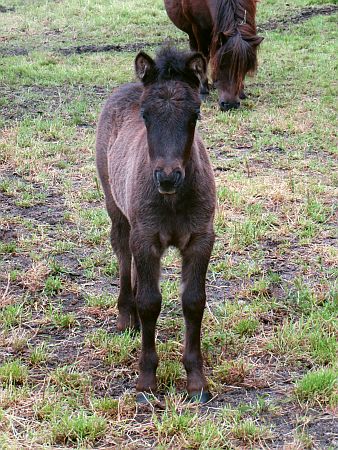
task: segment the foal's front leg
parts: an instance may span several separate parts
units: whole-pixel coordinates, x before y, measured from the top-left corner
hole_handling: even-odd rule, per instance
[[[201,350],[201,325],[206,301],[205,284],[205,278],[214,240],[214,235],[212,231],[207,235],[193,236],[188,247],[182,251],[183,260],[182,269],[182,279],[183,283],[182,302],[186,328],[185,343],[183,361],[187,374],[187,389],[188,393],[191,398],[198,397],[203,402],[208,401],[210,396],[206,379],[203,372],[203,362]]]
[[[159,249],[152,243],[145,242],[140,238],[132,237],[131,242],[131,247],[135,263],[136,275],[137,280],[136,299],[137,309],[141,324],[142,338],[142,344],[141,353],[139,361],[139,377],[136,388],[140,392],[152,392],[156,391],[156,371],[158,364],[158,358],[155,345],[155,332],[156,324],[161,308],[161,302],[162,298],[159,290],[160,260],[161,254]]]

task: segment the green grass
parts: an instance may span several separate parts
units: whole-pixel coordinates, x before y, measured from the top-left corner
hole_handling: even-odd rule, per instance
[[[28,376],[28,370],[26,366],[19,360],[14,360],[6,363],[3,363],[0,367],[0,380],[2,384],[23,384],[27,380]]]
[[[299,400],[313,405],[318,404],[322,405],[329,404],[335,407],[338,403],[338,397],[337,393],[338,383],[338,375],[337,370],[331,369],[319,369],[319,370],[307,373],[296,383],[295,392]]]
[[[0,447],[117,448],[249,448],[335,446],[330,435],[332,412],[336,405],[337,332],[336,205],[337,174],[336,151],[336,82],[333,62],[336,56],[336,14],[314,16],[295,24],[281,23],[288,16],[299,16],[302,8],[336,5],[336,1],[296,0],[291,5],[281,0],[258,2],[258,25],[276,21],[284,26],[260,34],[265,37],[259,52],[259,73],[246,81],[248,96],[238,111],[227,114],[218,111],[215,91],[202,106],[202,120],[197,124],[214,166],[218,200],[215,224],[217,237],[206,282],[208,301],[202,328],[202,350],[213,399],[208,410],[184,401],[186,375],[181,361],[184,345],[184,323],[180,301],[180,254],[171,248],[163,258],[161,285],[163,303],[157,329],[159,395],[146,406],[136,405],[134,396],[141,335],[127,332],[118,335],[115,329],[119,284],[117,259],[109,244],[109,221],[95,167],[95,126],[103,103],[115,86],[135,80],[133,63],[137,50],[126,47],[131,44],[150,43],[143,49],[153,56],[156,46],[169,36],[185,48],[188,37],[173,26],[166,16],[162,0],[136,2],[132,0],[30,1],[11,0],[14,10],[0,13],[0,51],[3,63],[0,68],[0,204],[0,423]],[[119,44],[123,51],[66,54],[60,50],[77,46]],[[8,54],[16,49],[24,50],[27,54]]]
[[[89,415],[88,413],[80,411],[73,415],[68,415],[66,414],[59,418],[52,420],[52,429],[53,441],[57,443],[64,443],[73,442],[81,444],[90,444],[100,439],[105,434],[107,427],[107,423],[104,418],[96,415]]]

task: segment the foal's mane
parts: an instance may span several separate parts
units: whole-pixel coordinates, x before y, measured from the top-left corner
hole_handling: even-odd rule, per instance
[[[151,81],[163,82],[171,80],[182,81],[197,87],[199,86],[199,80],[193,71],[187,67],[187,60],[189,56],[192,56],[192,53],[179,51],[169,44],[160,48],[155,57],[156,70],[154,77]]]
[[[258,0],[216,0],[216,18],[213,29],[211,48],[211,63],[214,71],[217,71],[220,65],[225,62],[224,59],[228,58],[230,69],[230,77],[235,83],[237,77],[244,74],[248,71],[253,73],[256,69],[256,55],[252,47],[256,46],[260,43],[260,39],[256,35],[255,17],[256,13],[256,4]],[[222,35],[227,42],[221,48],[218,52],[220,35]]]

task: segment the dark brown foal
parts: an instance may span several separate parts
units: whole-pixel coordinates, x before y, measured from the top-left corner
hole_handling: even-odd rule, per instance
[[[186,326],[185,347],[183,360],[187,375],[187,389],[190,396],[200,396],[205,401],[208,397],[207,381],[203,373],[203,363],[200,344],[201,336],[201,324],[206,300],[205,287],[205,277],[214,241],[213,220],[216,201],[213,173],[206,150],[195,128],[200,108],[199,85],[206,73],[206,61],[200,53],[182,53],[171,48],[160,51],[155,61],[142,52],[137,55],[135,62],[136,73],[141,83],[128,84],[117,89],[108,100],[101,113],[97,133],[97,167],[104,191],[108,213],[112,221],[111,242],[119,260],[120,276],[120,292],[118,300],[119,317],[117,323],[118,330],[124,330],[129,327],[137,327],[140,319],[142,334],[142,347],[139,366],[138,392],[156,392],[156,372],[158,361],[155,344],[155,327],[161,308],[161,294],[159,289],[160,259],[167,247],[173,245],[180,250],[182,257],[182,303]]]

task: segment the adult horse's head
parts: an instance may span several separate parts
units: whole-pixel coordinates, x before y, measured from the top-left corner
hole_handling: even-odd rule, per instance
[[[222,1],[219,7],[216,23],[214,25],[213,36],[211,48],[211,56],[212,76],[213,82],[219,93],[219,106],[222,111],[239,108],[241,98],[245,98],[243,91],[244,83],[244,79],[247,74],[252,74],[256,71],[257,65],[257,49],[264,38],[256,35],[255,17],[256,9],[256,0],[241,0],[237,2],[230,1],[226,3]]]
[[[181,53],[169,47],[160,51],[155,60],[143,52],[139,53],[135,60],[135,67],[137,76],[143,84],[144,88],[141,99],[140,112],[146,128],[149,153],[149,159],[155,185],[161,194],[175,194],[184,182],[186,166],[190,158],[196,123],[200,113],[200,102],[199,92],[200,80],[205,77],[207,67],[204,57],[198,53]]]

